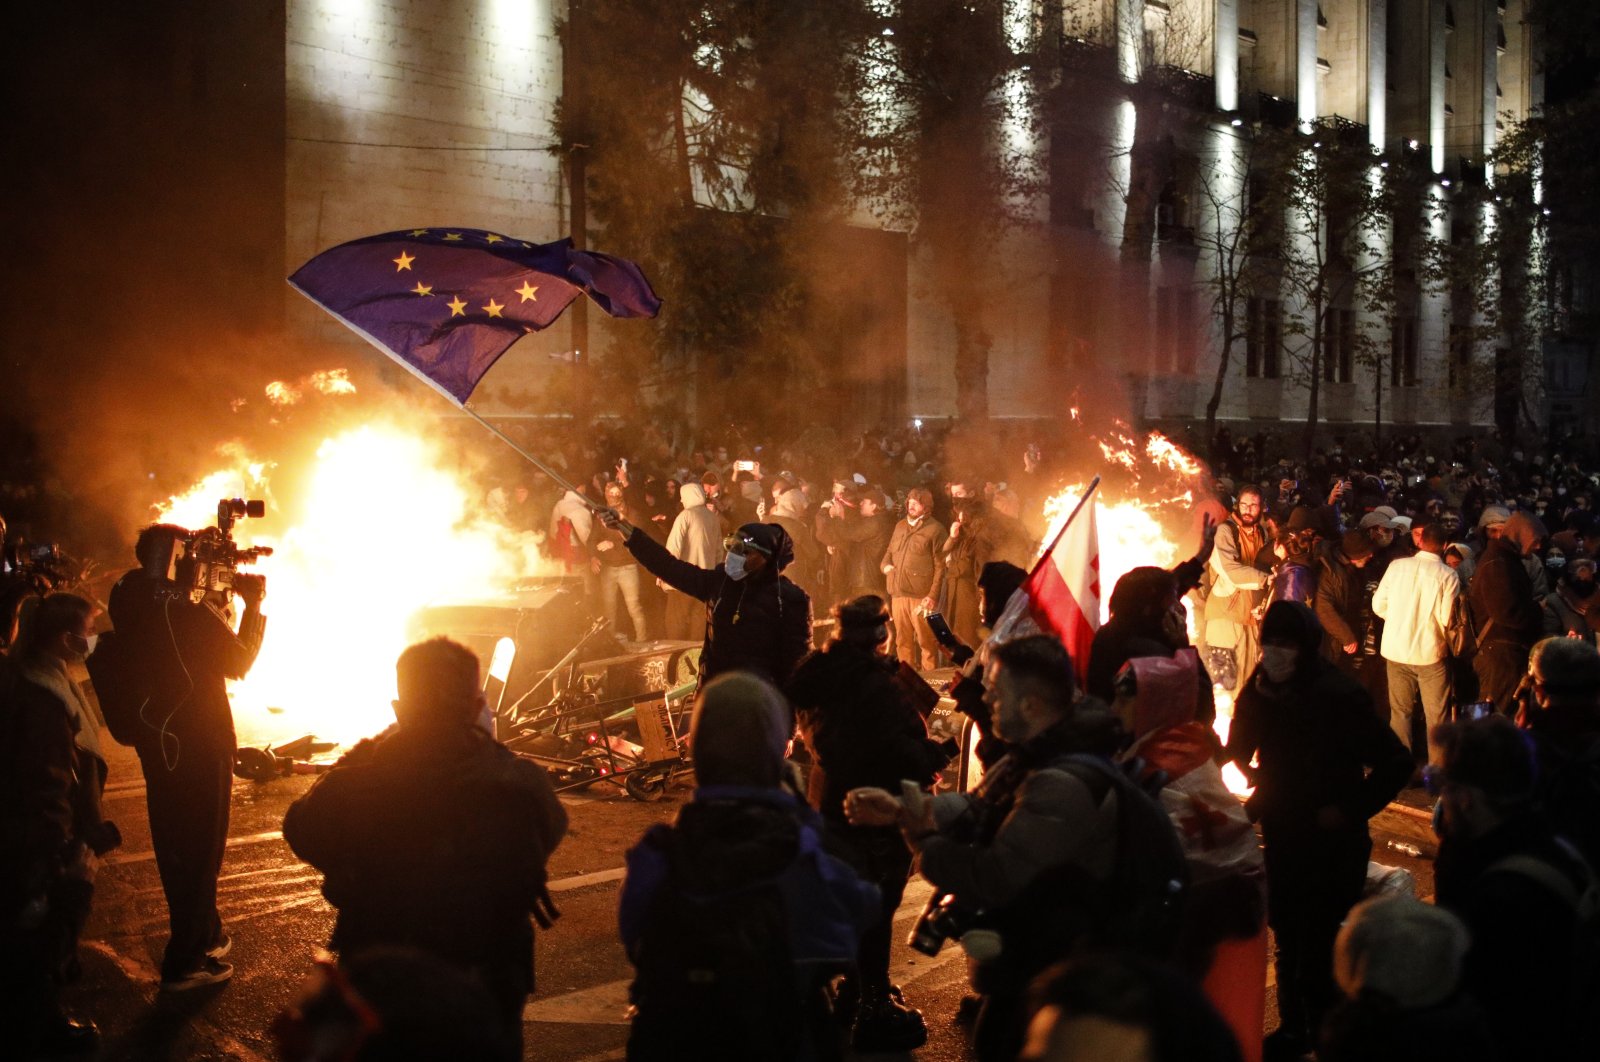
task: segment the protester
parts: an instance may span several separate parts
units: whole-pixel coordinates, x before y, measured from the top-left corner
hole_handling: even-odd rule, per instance
[[[1578,556],[1567,562],[1554,590],[1543,598],[1543,629],[1545,634],[1581,639],[1594,646],[1600,627],[1600,590],[1596,583],[1596,563],[1593,558]]]
[[[1600,653],[1586,640],[1552,636],[1536,644],[1529,660],[1527,701],[1518,720],[1533,736],[1537,755],[1539,799],[1555,831],[1577,846],[1592,867],[1600,867]]]
[[[1033,1012],[1020,1058],[1029,1062],[1134,1062],[1237,1062],[1243,1057],[1232,1033],[1191,981],[1163,965],[1132,955],[1113,954],[1075,959],[1046,971],[1032,986]]]
[[[866,596],[834,608],[835,632],[828,646],[803,660],[789,685],[790,698],[799,716],[800,729],[814,757],[822,784],[811,786],[815,805],[841,845],[839,851],[865,879],[877,885],[883,897],[878,917],[863,937],[857,972],[859,1003],[851,1040],[853,1049],[864,1052],[909,1051],[924,1044],[927,1034],[920,1012],[907,1006],[890,984],[889,969],[894,917],[904,893],[912,856],[894,827],[849,827],[844,810],[846,793],[866,785],[893,791],[905,780],[927,787],[950,761],[956,749],[929,738],[923,716],[939,697],[907,664],[884,654],[889,638],[890,613],[882,597]]]
[[[1500,1056],[1480,1004],[1462,988],[1462,966],[1470,941],[1467,929],[1451,912],[1403,894],[1387,894],[1364,900],[1351,911],[1335,942],[1334,975],[1344,998],[1330,1013],[1317,1050],[1318,1062],[1495,1062]]]
[[[1325,542],[1319,552],[1318,563],[1320,568],[1313,608],[1325,631],[1324,654],[1344,671],[1360,680],[1365,670],[1372,666],[1373,655],[1366,651],[1372,618],[1371,593],[1366,591],[1362,571],[1370,563],[1374,550],[1370,540],[1358,530],[1347,531],[1338,542]]]
[[[1460,593],[1460,582],[1443,562],[1444,532],[1437,524],[1422,528],[1421,547],[1415,555],[1390,562],[1371,601],[1373,614],[1384,620],[1382,654],[1386,664],[1391,726],[1396,736],[1413,752],[1413,704],[1420,694],[1428,734],[1443,721],[1451,697],[1448,633]],[[1436,750],[1429,750],[1428,762],[1437,762]]]
[[[1296,601],[1273,604],[1262,621],[1262,660],[1238,698],[1225,753],[1256,786],[1245,807],[1261,825],[1268,885],[1269,921],[1275,934],[1279,1027],[1267,1039],[1266,1059],[1296,1059],[1313,1047],[1325,1013],[1336,998],[1331,969],[1334,939],[1343,917],[1361,896],[1371,842],[1367,824],[1400,790],[1413,769],[1404,746],[1374,714],[1366,691],[1321,656],[1323,630],[1310,609]]]
[[[1530,744],[1507,718],[1496,717],[1443,725],[1433,739],[1442,750],[1442,766],[1430,775],[1430,787],[1438,797],[1437,826],[1441,839],[1435,864],[1437,902],[1462,918],[1473,941],[1465,959],[1465,986],[1483,1006],[1503,1058],[1558,1059],[1585,1057],[1593,1042],[1595,972],[1600,962],[1592,927],[1595,875],[1570,844],[1557,837],[1537,803],[1537,769]]]
[[[690,736],[697,788],[672,825],[654,825],[628,854],[619,912],[621,939],[636,973],[629,994],[634,1009],[627,1050],[629,1060],[767,1061],[830,1058],[830,1022],[821,1001],[825,982],[853,965],[864,931],[880,917],[879,891],[823,848],[821,820],[800,799],[784,756],[792,728],[790,709],[773,685],[752,674],[733,672],[705,684],[696,703]]]
[[[338,913],[329,946],[348,958],[376,946],[409,946],[431,953],[476,976],[488,986],[507,1035],[520,1042],[522,1009],[534,987],[533,918],[547,929],[556,914],[545,887],[545,863],[566,832],[567,817],[543,768],[501,746],[489,732],[477,658],[465,647],[442,637],[409,646],[397,659],[396,725],[354,747],[287,810],[282,833],[292,852],[324,874],[323,894]]]
[[[675,519],[665,544],[666,551],[676,559],[700,568],[714,568],[723,554],[721,525],[717,514],[708,507],[707,497],[701,484],[687,483],[680,488],[681,510]],[[666,637],[675,640],[699,641],[705,637],[707,622],[705,606],[694,597],[672,587],[666,587]]]
[[[171,935],[160,966],[162,990],[183,991],[229,980],[234,967],[222,961],[233,945],[217,911],[216,890],[228,831],[236,736],[225,682],[245,676],[259,652],[266,623],[261,611],[265,580],[241,572],[233,587],[246,604],[237,635],[226,618],[209,603],[197,603],[170,578],[174,559],[188,532],[174,525],[152,525],[141,532],[135,550],[141,566],[123,575],[110,592],[109,612],[117,640],[140,664],[135,746],[143,769],[153,848],[169,911]]]
[[[989,944],[976,955],[977,937],[968,942],[974,988],[984,996],[975,1031],[976,1055],[983,1062],[1014,1058],[1022,1046],[1027,1020],[1027,986],[1043,969],[1092,947],[1133,946],[1134,939],[1120,935],[1139,919],[1120,907],[1144,892],[1120,874],[1166,879],[1172,865],[1161,857],[1181,851],[1164,812],[1135,788],[1115,785],[1124,775],[1107,759],[1126,737],[1106,705],[1089,699],[1075,703],[1072,664],[1060,641],[1041,635],[1006,642],[992,651],[985,680],[996,733],[1015,748],[987,774],[983,794],[940,794],[915,809],[883,789],[856,789],[845,800],[850,822],[871,827],[897,823],[918,857],[921,874],[942,894],[947,893],[966,911],[982,911]],[[1152,821],[1167,850],[1123,851],[1122,822]],[[1124,800],[1137,801],[1123,816],[1117,810]],[[1176,930],[1163,944],[1175,947]]]
[[[594,541],[592,566],[599,579],[599,591],[603,613],[613,632],[619,636],[617,597],[621,597],[631,620],[635,642],[648,641],[648,630],[641,594],[640,569],[625,549],[620,534],[602,526],[593,530],[591,536]],[[614,482],[607,485],[605,492],[606,504],[627,519],[630,514],[622,486]]]
[[[1477,562],[1469,594],[1477,642],[1473,666],[1480,683],[1480,697],[1493,702],[1496,711],[1504,715],[1514,711],[1513,696],[1525,672],[1528,653],[1543,631],[1543,617],[1534,585],[1523,562],[1547,535],[1543,526],[1537,519],[1522,512],[1510,516],[1489,541]]]
[[[1215,548],[1210,558],[1210,587],[1206,598],[1204,640],[1208,651],[1207,670],[1219,685],[1236,695],[1255,667],[1258,651],[1256,608],[1263,603],[1273,557],[1265,528],[1261,525],[1262,495],[1258,487],[1241,487],[1232,512],[1216,531]]]
[[[87,655],[95,610],[89,601],[68,593],[52,593],[23,614],[17,640],[0,663],[0,846],[7,854],[0,871],[0,1011],[8,1043],[21,1057],[70,1055],[93,1050],[100,1038],[94,1022],[72,1018],[62,1009],[61,992],[76,970],[78,939],[89,913],[98,858],[120,843],[120,834],[101,814],[100,799],[105,773],[92,713],[83,693],[66,669]]]
[[[926,613],[935,609],[943,588],[945,575],[944,548],[946,529],[931,515],[932,495],[927,489],[919,487],[907,492],[906,516],[896,524],[879,564],[887,579],[893,615],[895,650],[900,660],[924,670],[931,670],[938,666],[937,644],[925,618]]]
[[[647,570],[671,587],[707,604],[709,618],[700,665],[701,683],[730,670],[750,670],[776,683],[786,682],[811,644],[811,604],[808,596],[781,573],[793,561],[793,547],[784,529],[776,524],[746,523],[725,541],[726,558],[720,568],[705,568],[680,560],[609,509],[599,514],[606,528],[622,533],[624,545]]]

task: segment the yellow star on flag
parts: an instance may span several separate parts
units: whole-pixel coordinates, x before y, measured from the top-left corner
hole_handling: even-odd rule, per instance
[[[410,289],[420,296],[431,296],[433,292],[432,286],[423,284],[419,281],[415,288]]]
[[[498,304],[492,298],[484,308],[490,318],[498,318],[502,316],[503,304]]]
[[[451,317],[463,315],[467,304],[457,296],[447,304],[451,310]]]
[[[521,297],[521,301],[536,301],[536,291],[539,289],[525,281],[523,286],[516,290]]]
[[[462,240],[462,235],[459,233],[447,233],[444,238],[447,241],[458,241]]]
[[[397,265],[397,272],[404,270],[409,270],[411,267],[411,263],[415,260],[414,256],[411,256],[402,251],[401,255],[397,258],[393,260]]]
[[[425,229],[415,229],[410,231],[410,235],[414,237],[418,237],[426,235],[429,230]]]
[[[505,238],[496,234],[488,233],[485,238],[487,243],[492,244],[498,242],[502,242]]]

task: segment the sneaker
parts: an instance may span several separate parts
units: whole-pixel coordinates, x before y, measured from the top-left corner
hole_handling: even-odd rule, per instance
[[[164,978],[159,985],[162,992],[180,992],[225,982],[233,976],[234,966],[207,956],[201,965],[181,976],[173,978]]]
[[[206,951],[205,955],[214,960],[220,960],[226,957],[231,951],[233,943],[231,936],[224,931],[219,931],[218,938],[212,947]]]
[[[852,1030],[850,1045],[853,1051],[864,1053],[897,1053],[910,1051],[922,1047],[927,1041],[927,1029],[920,1011],[907,1006],[897,998],[888,996],[874,1000],[863,1000]]]

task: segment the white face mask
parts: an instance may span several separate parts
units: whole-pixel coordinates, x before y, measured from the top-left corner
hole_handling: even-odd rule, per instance
[[[1269,645],[1262,648],[1261,666],[1270,681],[1277,683],[1284,683],[1294,674],[1299,654],[1296,648]]]
[[[743,555],[730,552],[726,558],[724,568],[729,578],[735,581],[742,580],[748,573],[745,564],[745,559]]]

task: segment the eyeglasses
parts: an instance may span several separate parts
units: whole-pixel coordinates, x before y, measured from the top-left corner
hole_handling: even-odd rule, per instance
[[[725,551],[735,555],[744,556],[751,552],[755,552],[767,557],[771,557],[771,551],[758,543],[748,536],[737,534],[733,534],[725,537],[723,544]]]

